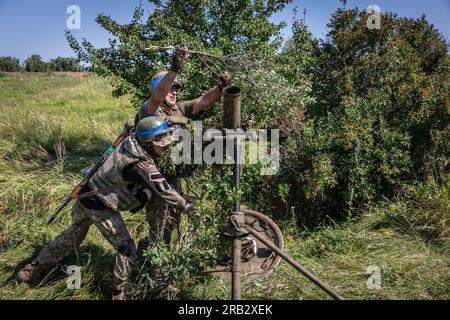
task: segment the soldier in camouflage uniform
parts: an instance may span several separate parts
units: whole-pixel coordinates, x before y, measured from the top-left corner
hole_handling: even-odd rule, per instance
[[[95,225],[117,252],[114,267],[114,274],[113,299],[124,299],[124,288],[131,268],[130,264],[136,256],[136,246],[125,224],[120,211],[138,211],[153,195],[181,213],[192,213],[195,209],[177,191],[170,186],[156,167],[152,157],[161,155],[172,140],[169,127],[161,118],[151,117],[140,122],[133,133],[118,146],[90,180],[72,209],[72,224],[42,250],[32,263],[20,270],[18,274],[19,280],[35,285],[39,284],[45,274],[50,268],[59,263],[75,249],[79,246],[86,236],[91,225]]]
[[[222,95],[222,90],[228,83],[228,72],[220,77],[217,86],[211,89],[203,95],[189,101],[185,101],[177,102],[177,96],[181,89],[181,84],[178,79],[177,75],[186,63],[189,57],[189,53],[181,49],[175,51],[173,55],[172,67],[168,72],[162,71],[155,74],[152,78],[149,87],[150,98],[143,103],[142,107],[138,110],[135,120],[136,125],[141,120],[147,117],[156,116],[164,118],[173,131],[179,128],[187,128],[188,120],[200,111],[214,104]],[[146,210],[147,219],[150,227],[149,237],[140,242],[138,251],[140,252],[151,243],[170,243],[172,231],[179,221],[180,216],[178,212],[172,209],[160,198],[157,195],[152,201],[147,203]],[[166,178],[172,187],[181,193],[181,178],[172,176]]]

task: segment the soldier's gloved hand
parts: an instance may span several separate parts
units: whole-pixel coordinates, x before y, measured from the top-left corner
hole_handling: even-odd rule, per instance
[[[179,73],[183,68],[185,66],[190,55],[185,49],[182,49],[176,48],[173,53],[172,60],[172,65],[170,70],[174,72]]]
[[[222,91],[222,89],[230,84],[230,78],[229,80],[230,75],[228,71],[225,71],[218,79],[218,86]]]
[[[187,214],[187,215],[195,217],[199,217],[200,215],[200,214],[196,208],[190,203],[188,203],[185,208],[182,212],[183,214]]]

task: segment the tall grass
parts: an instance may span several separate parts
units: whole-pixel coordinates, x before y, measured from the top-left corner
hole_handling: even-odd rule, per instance
[[[428,182],[420,183],[414,186],[405,186],[405,192],[402,196],[402,201],[395,201],[390,203],[388,210],[385,210],[381,223],[394,226],[403,231],[416,235],[425,241],[434,243],[443,246],[448,250],[450,243],[450,175],[444,177],[439,185],[431,176]]]
[[[70,222],[70,205],[61,214],[61,219],[48,228],[45,223],[51,213],[55,211],[81,177],[82,171],[97,159],[121,130],[125,120],[134,116],[134,110],[129,104],[126,98],[116,99],[110,96],[111,89],[107,83],[95,76],[80,78],[57,75],[14,74],[0,77],[0,242],[7,235],[13,239],[23,240],[17,248],[11,249],[2,254],[0,260],[0,282],[8,280],[20,265],[37,253],[36,251],[65,228]],[[83,288],[79,293],[67,290],[63,279],[50,287],[29,290],[27,286],[19,285],[17,290],[7,289],[11,285],[12,278],[1,291],[0,297],[20,299],[29,298],[47,299],[66,298],[103,298],[109,293],[111,280],[110,267],[114,253],[98,232],[93,228],[86,241],[81,253],[70,256],[67,263],[74,262],[80,259],[84,267],[83,278]],[[54,144],[60,140],[65,146],[66,152],[62,161],[57,161]],[[105,285],[99,290],[99,277]]]

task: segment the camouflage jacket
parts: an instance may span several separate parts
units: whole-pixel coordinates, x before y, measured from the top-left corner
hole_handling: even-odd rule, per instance
[[[185,128],[187,124],[189,118],[193,115],[192,110],[193,112],[194,101],[193,100],[189,101],[184,101],[178,102],[175,106],[171,108],[164,106],[159,106],[154,115],[165,119],[169,126],[177,128],[180,127]],[[150,116],[146,111],[148,100],[142,104],[142,106],[139,110],[136,115],[135,122],[136,126],[140,119]]]
[[[148,189],[153,193],[158,194],[164,201],[182,211],[187,205],[186,200],[174,189],[169,184],[159,171],[151,157],[138,142],[133,133],[115,148],[113,152],[105,162],[89,181],[89,188],[94,191],[100,191],[95,195],[103,204],[112,209],[118,211],[127,211],[133,209],[142,205],[142,200],[136,195],[143,189]],[[103,192],[102,189],[109,189]]]

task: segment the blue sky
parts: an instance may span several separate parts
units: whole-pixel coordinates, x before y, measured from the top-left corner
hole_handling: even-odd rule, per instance
[[[66,21],[69,16],[66,12],[67,7],[72,4],[80,6],[81,12],[81,29],[73,32],[77,38],[87,38],[97,47],[106,47],[109,34],[97,25],[94,20],[99,13],[104,13],[121,23],[125,23],[131,20],[134,7],[139,4],[140,0],[42,0],[38,1],[28,0],[0,0],[0,56],[16,56],[22,61],[32,54],[39,54],[46,60],[60,56],[73,56],[73,52],[68,45],[64,34],[66,27]],[[450,0],[367,0],[348,0],[346,7],[351,8],[355,7],[364,8],[372,4],[378,5],[382,11],[393,11],[402,16],[418,18],[421,14],[426,14],[428,18],[446,37],[450,39]],[[307,8],[306,23],[315,37],[323,37],[327,32],[326,25],[336,8],[343,5],[337,0],[295,0],[281,12],[273,16],[272,21],[276,22],[285,21],[290,25],[294,14],[293,8],[298,7],[298,17],[303,17],[303,10]],[[283,32],[285,38],[291,34],[289,25]],[[148,10],[153,10],[146,0],[142,0]]]

